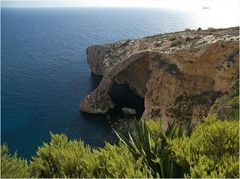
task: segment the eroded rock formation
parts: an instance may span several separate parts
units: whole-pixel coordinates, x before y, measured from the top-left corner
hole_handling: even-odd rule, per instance
[[[160,118],[166,122],[170,120],[176,119],[183,122],[187,120],[192,120],[197,123],[210,109],[212,105],[218,97],[229,92],[233,82],[233,76],[239,71],[239,28],[237,28],[200,30],[197,31],[191,30],[147,37],[140,39],[120,41],[112,44],[90,46],[87,50],[87,60],[93,74],[102,75],[103,77],[98,87],[89,95],[82,100],[80,106],[81,111],[89,113],[105,113],[110,109],[114,107],[114,103],[109,95],[114,81],[118,84],[126,84],[139,96],[144,99],[144,104],[145,110],[142,116],[143,119],[152,118]]]

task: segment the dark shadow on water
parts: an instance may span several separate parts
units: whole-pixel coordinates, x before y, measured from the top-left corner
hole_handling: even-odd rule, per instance
[[[126,84],[118,84],[114,82],[114,83],[110,92],[110,96],[115,105],[114,109],[110,110],[109,110],[108,114],[104,115],[100,115],[105,117],[111,115],[109,116],[114,116],[115,118],[124,117],[123,113],[121,112],[121,108],[123,107],[127,107],[136,109],[137,113],[135,117],[139,118],[141,117],[143,112],[144,112],[144,99],[135,94]],[[102,76],[92,74],[90,79],[91,81],[91,87],[92,91],[96,89],[98,86],[102,78]],[[83,114],[86,119],[90,119],[92,118],[92,114],[88,114],[84,113]]]
[[[135,94],[127,85],[119,85],[115,83],[114,84],[110,92],[110,93],[111,98],[115,104],[114,108],[108,111],[108,113],[100,115],[93,114],[81,113],[81,115],[87,123],[91,123],[92,125],[96,126],[96,136],[95,140],[93,144],[89,143],[93,146],[96,147],[103,147],[105,144],[105,142],[112,143],[112,144],[117,142],[118,140],[113,130],[114,129],[121,132],[126,133],[131,129],[133,120],[135,118],[139,119],[141,116],[144,110],[144,100],[140,97]],[[137,113],[135,116],[128,116],[122,113],[121,108],[123,107],[127,107],[136,109]],[[92,76],[91,82],[92,86],[93,91],[98,85],[101,79],[101,76],[92,75]],[[102,134],[101,131],[97,131],[97,126],[101,126],[105,128],[105,132],[104,130]],[[96,143],[98,143],[98,145],[93,145]],[[90,140],[85,140],[88,141]]]

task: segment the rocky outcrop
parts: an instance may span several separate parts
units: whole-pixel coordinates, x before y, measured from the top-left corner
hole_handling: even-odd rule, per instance
[[[144,104],[145,110],[142,116],[143,119],[152,118],[162,118],[165,122],[176,119],[180,122],[184,122],[187,120],[192,120],[197,123],[209,110],[218,97],[229,92],[232,84],[232,77],[238,72],[239,58],[239,31],[238,27],[225,29],[191,30],[147,37],[140,39],[122,41],[111,44],[90,46],[87,50],[87,60],[93,74],[102,75],[103,78],[98,87],[89,95],[82,100],[80,106],[81,111],[89,113],[105,113],[110,109],[114,107],[114,103],[111,99],[110,93],[113,83],[122,84],[126,84],[139,96],[144,99]]]

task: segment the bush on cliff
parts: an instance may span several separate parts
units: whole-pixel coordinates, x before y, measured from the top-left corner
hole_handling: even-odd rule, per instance
[[[239,126],[238,121],[234,120],[227,121],[223,121],[217,120],[215,116],[208,116],[204,121],[204,122],[197,126],[190,137],[185,136],[181,138],[172,140],[170,143],[172,153],[176,162],[184,168],[186,172],[186,176],[195,177],[199,177],[234,178],[239,178]]]
[[[183,43],[181,40],[176,40],[171,42],[171,47],[174,47],[179,45]]]
[[[107,144],[104,148],[99,150],[95,150],[94,153],[96,156],[97,165],[95,168],[96,176],[99,177],[104,178],[108,177],[115,178],[122,178],[129,177],[133,178],[138,177],[136,178],[145,177],[152,177],[150,171],[145,164],[144,166],[141,158],[137,160],[135,160],[127,148],[127,147],[121,144],[119,146]]]
[[[1,148],[1,176],[14,178],[19,177],[100,177],[122,178],[131,177],[162,177],[180,177],[184,176],[191,177],[239,177],[238,169],[239,167],[239,139],[238,135],[239,125],[237,120],[217,120],[215,116],[208,116],[204,121],[193,129],[192,133],[176,126],[172,124],[167,131],[163,131],[160,121],[149,120],[145,122],[135,122],[135,127],[130,133],[130,137],[119,136],[125,144],[112,145],[108,144],[102,149],[97,149],[91,148],[82,141],[76,140],[70,140],[63,134],[51,135],[51,142],[38,148],[36,155],[32,159],[29,166],[26,160],[17,158],[16,154],[12,155],[8,154],[8,150],[5,144]]]
[[[8,153],[8,148],[6,145],[2,145],[1,148],[1,178],[25,178],[30,177],[30,169],[27,163],[27,161],[19,158],[17,158],[17,154],[16,153],[12,155]]]
[[[162,129],[161,120],[154,120],[140,121],[134,120],[134,123],[132,131],[130,131],[127,137],[117,131],[116,133],[119,138],[129,149],[129,150],[136,159],[142,158],[144,163],[150,168],[154,177],[172,178],[173,177],[182,177],[182,169],[172,158],[170,151],[168,150],[169,146],[169,140],[180,137],[187,133],[187,131],[180,127],[175,123],[169,124],[167,130],[165,131]]]
[[[146,166],[142,165],[141,159],[136,161],[128,150],[126,146],[120,145],[119,146],[107,144],[103,149],[91,149],[89,146],[85,145],[83,141],[70,140],[63,134],[59,135],[55,135],[51,134],[52,141],[48,144],[45,144],[39,148],[36,155],[33,159],[31,164],[32,170],[32,176],[39,177],[81,177],[109,177],[111,178],[116,177],[120,178],[131,177],[151,177],[150,172]]]

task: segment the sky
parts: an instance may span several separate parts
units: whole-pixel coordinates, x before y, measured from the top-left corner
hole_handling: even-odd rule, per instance
[[[185,10],[192,9],[190,10],[202,8],[203,6],[212,8],[221,9],[227,9],[232,11],[235,10],[239,11],[240,1],[238,0],[1,0],[1,6],[4,7],[133,7],[160,8],[164,8],[185,9]]]

